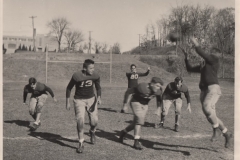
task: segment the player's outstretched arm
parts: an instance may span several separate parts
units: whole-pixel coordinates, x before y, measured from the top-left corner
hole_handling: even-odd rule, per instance
[[[55,103],[56,101],[57,103],[57,99],[55,97],[53,92],[51,88],[45,85],[45,91],[47,91],[52,97]]]
[[[150,67],[148,67],[148,70],[144,73],[138,73],[139,77],[147,76],[150,72]]]
[[[196,49],[197,54],[199,54],[202,58],[210,63],[213,63],[217,60],[211,56],[210,55],[210,54],[205,53],[201,47],[200,46],[200,45],[196,39],[197,38],[191,37],[190,39],[195,46],[195,51]]]

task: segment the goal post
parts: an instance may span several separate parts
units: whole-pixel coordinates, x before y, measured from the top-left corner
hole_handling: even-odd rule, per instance
[[[79,61],[65,60],[50,60],[48,59],[49,55],[48,53],[49,51],[48,46],[47,44],[46,51],[46,61],[45,59],[46,63],[46,77],[45,75],[46,80],[45,80],[47,84],[48,82],[48,63],[79,63],[77,64],[81,63],[85,63],[83,61]],[[98,61],[94,61],[95,64],[109,64],[109,82],[112,83],[112,49],[110,49],[109,58],[111,60],[103,62]]]

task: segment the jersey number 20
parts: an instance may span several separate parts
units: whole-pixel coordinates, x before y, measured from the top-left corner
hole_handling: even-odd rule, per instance
[[[87,87],[92,86],[92,80],[88,80],[86,81],[82,81],[80,87]]]

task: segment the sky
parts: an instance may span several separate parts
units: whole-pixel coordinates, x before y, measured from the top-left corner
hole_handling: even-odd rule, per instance
[[[3,35],[28,36],[32,36],[32,21],[31,16],[37,16],[34,20],[34,25],[37,30],[37,34],[46,34],[50,31],[45,24],[55,18],[64,17],[71,23],[71,28],[76,29],[83,32],[86,43],[88,40],[89,32],[90,30],[92,39],[98,42],[105,43],[112,45],[119,42],[122,52],[130,50],[138,45],[139,41],[139,34],[145,34],[145,28],[147,24],[154,23],[164,15],[168,15],[172,7],[185,4],[194,5],[198,4],[202,6],[207,5],[213,6],[218,9],[228,7],[235,7],[235,0],[3,0]]]

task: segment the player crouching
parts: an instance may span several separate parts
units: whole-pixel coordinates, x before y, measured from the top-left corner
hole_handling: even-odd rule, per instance
[[[27,94],[30,93],[32,94],[30,99],[29,106],[29,111],[30,115],[34,118],[35,122],[31,123],[30,124],[31,131],[34,131],[41,126],[41,125],[40,118],[45,101],[46,103],[47,96],[48,98],[47,91],[51,95],[55,103],[57,100],[54,96],[54,95],[53,91],[49,87],[42,83],[38,82],[37,82],[36,78],[33,77],[29,79],[29,84],[24,87],[23,99],[23,103],[27,105],[26,102]]]
[[[157,114],[160,115],[160,110],[162,103],[162,99],[161,94],[162,96],[162,88],[163,82],[160,78],[156,77],[153,77],[150,83],[140,83],[137,87],[128,89],[127,93],[132,94],[133,94],[132,98],[130,102],[130,105],[132,109],[134,117],[133,118],[133,123],[128,126],[123,130],[122,129],[121,134],[119,140],[122,144],[123,143],[124,137],[128,132],[134,130],[134,143],[133,147],[136,149],[141,150],[142,146],[140,142],[139,143],[141,127],[144,123],[146,114],[147,114],[149,101],[155,97],[156,97],[157,101]]]

